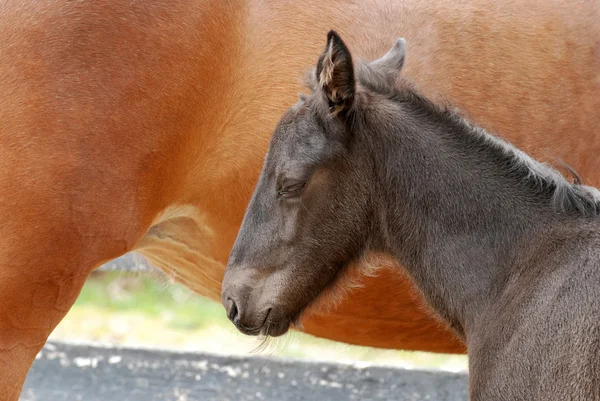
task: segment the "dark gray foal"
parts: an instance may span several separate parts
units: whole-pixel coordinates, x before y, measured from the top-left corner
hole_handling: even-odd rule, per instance
[[[264,167],[229,260],[223,284],[223,302],[233,323],[245,334],[282,335],[316,299],[338,281],[349,264],[372,251],[390,254],[403,264],[431,306],[468,344],[471,400],[600,400],[600,195],[596,189],[567,181],[563,176],[451,111],[431,104],[398,76],[404,61],[404,42],[401,38],[383,58],[370,63],[354,63],[346,46],[334,32],[329,33],[327,47],[319,60],[311,84],[312,93],[288,110],[274,133]]]

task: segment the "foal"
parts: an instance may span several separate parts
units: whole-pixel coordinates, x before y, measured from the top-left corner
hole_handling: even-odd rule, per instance
[[[319,59],[312,82],[312,92],[289,110],[276,128],[259,182],[232,250],[223,284],[223,302],[233,323],[245,334],[282,335],[323,292],[335,285],[349,264],[369,251],[384,252],[396,258],[406,269],[431,306],[468,344],[471,400],[600,400],[600,195],[596,189],[568,182],[559,173],[470,123],[452,111],[438,107],[415,92],[398,75],[404,62],[405,44],[401,38],[387,54],[375,62],[354,64],[347,48],[336,32],[329,32],[326,49]]]

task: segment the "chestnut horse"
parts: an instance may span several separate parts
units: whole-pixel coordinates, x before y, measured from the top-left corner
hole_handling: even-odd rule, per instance
[[[509,140],[547,162],[559,157],[579,171],[588,184],[600,185],[600,143],[598,130],[600,103],[600,22],[598,1],[490,0],[365,0],[356,2],[224,0],[106,0],[70,2],[5,0],[0,8],[0,368],[1,400],[16,400],[29,367],[48,336],[72,305],[92,269],[128,251],[138,251],[160,268],[199,293],[218,301],[225,264],[259,173],[272,130],[284,110],[293,103],[302,86],[297,71],[311,67],[322,48],[322,37],[330,28],[340,31],[359,58],[374,59],[397,37],[404,35],[413,47],[404,74],[418,84],[429,98],[450,100],[486,128],[504,133]],[[352,297],[302,321],[305,331],[318,336],[368,346],[462,353],[463,345],[433,317],[408,279],[380,270],[376,277],[353,277],[364,287],[352,289]]]

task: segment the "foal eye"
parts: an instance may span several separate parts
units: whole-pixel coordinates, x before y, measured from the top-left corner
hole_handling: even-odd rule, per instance
[[[298,196],[302,193],[306,186],[307,182],[305,181],[292,181],[294,182],[284,183],[281,188],[278,189],[277,194],[282,197],[287,198],[293,198]]]

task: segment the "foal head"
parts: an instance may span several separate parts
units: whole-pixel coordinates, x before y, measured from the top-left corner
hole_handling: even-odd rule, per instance
[[[361,98],[370,95],[360,83],[367,79],[371,85],[393,86],[404,61],[404,39],[398,39],[391,50],[381,59],[355,67],[349,51],[339,36],[333,31],[328,34],[326,47],[317,64],[311,83],[312,93],[304,97],[283,116],[274,133],[261,175],[230,256],[223,284],[223,302],[229,317],[238,328],[246,334],[280,336],[323,291],[333,285],[346,266],[364,253],[376,217],[372,207],[371,175],[374,163],[360,149],[360,144],[350,133],[349,128]]]

